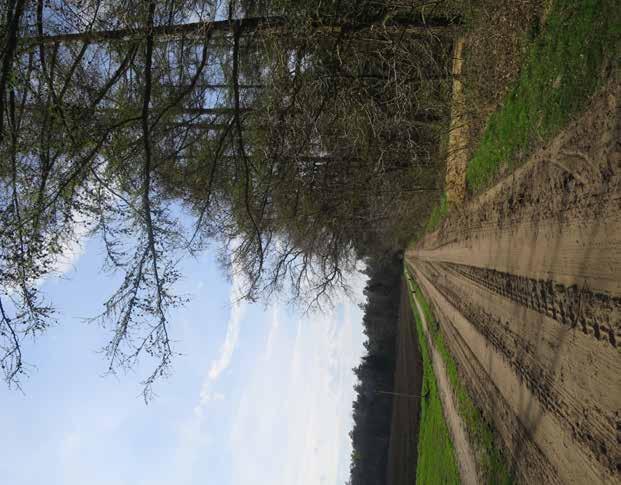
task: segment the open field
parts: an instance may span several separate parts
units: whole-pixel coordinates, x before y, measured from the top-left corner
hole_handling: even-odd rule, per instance
[[[426,235],[408,255],[417,279],[434,308],[449,347],[464,373],[464,381],[485,413],[493,421],[511,455],[516,479],[523,483],[621,483],[620,428],[621,390],[621,327],[621,160],[618,111],[619,83],[613,81],[592,100],[586,111],[510,176],[457,211],[453,211],[434,233]]]
[[[393,412],[391,424],[391,436],[389,452],[388,475],[387,483],[391,485],[410,484],[415,482],[417,465],[417,451],[421,398],[421,391],[423,383],[423,361],[418,343],[416,322],[408,297],[407,284],[404,279],[401,285],[401,289],[397,351],[397,360],[395,372],[395,383],[394,392],[405,395],[400,397],[393,397]]]
[[[619,11],[605,0],[561,0],[534,4],[533,15],[510,26],[511,33],[500,35],[488,58],[507,69],[484,72],[483,63],[473,65],[473,54],[480,51],[486,28],[480,25],[466,35],[463,75],[455,81],[464,84],[465,106],[470,158],[465,179],[470,200],[461,205],[455,184],[462,162],[451,168],[452,153],[449,139],[446,191],[428,220],[425,236],[408,252],[406,260],[419,287],[417,299],[429,323],[435,347],[442,356],[471,442],[476,451],[480,483],[621,483],[621,131],[619,121],[620,87],[618,65],[620,32]],[[519,64],[503,63],[511,57],[521,60]],[[509,6],[498,6],[507,14]]]
[[[453,54],[453,83],[451,123],[446,145],[446,181],[443,193],[438,197],[425,226],[427,232],[434,231],[453,205],[460,206],[465,196],[480,192],[524,163],[539,148],[549,142],[588,105],[592,96],[618,75],[618,60],[621,49],[621,13],[613,0],[536,0],[504,1],[477,0],[464,7],[466,22],[464,36],[456,39]]]
[[[388,484],[432,483],[491,483],[500,485],[512,483],[510,472],[498,447],[499,439],[471,398],[458,373],[457,365],[450,353],[442,333],[421,290],[415,283],[406,268],[401,295],[400,327],[397,365],[395,377],[396,392],[403,395],[394,399],[394,407],[389,455]]]

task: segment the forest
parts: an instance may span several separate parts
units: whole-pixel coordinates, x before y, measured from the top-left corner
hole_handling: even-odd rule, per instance
[[[358,485],[382,483],[386,482],[388,456],[393,408],[393,397],[390,393],[394,387],[394,379],[399,311],[400,288],[402,272],[402,259],[398,253],[388,257],[369,261],[365,272],[369,279],[364,292],[367,299],[364,309],[363,326],[367,339],[365,346],[367,353],[363,358],[360,366],[354,369],[359,381],[356,387],[357,398],[353,405],[354,428],[350,434],[353,448],[351,464],[350,485]]]
[[[237,1],[217,3],[195,0],[139,1],[90,0],[81,2],[9,0],[4,2],[0,82],[0,361],[7,383],[18,386],[26,370],[22,353],[24,339],[40,336],[54,321],[54,306],[39,291],[38,282],[52,272],[65,247],[82,232],[102,239],[106,247],[105,269],[124,275],[119,288],[107,299],[103,313],[94,319],[110,333],[105,350],[111,372],[130,367],[141,357],[153,362],[153,372],[143,380],[146,398],[154,381],[168,372],[176,354],[168,335],[170,309],[184,301],[173,289],[179,278],[178,261],[217,244],[225,270],[245,275],[245,297],[252,301],[283,293],[305,308],[325,305],[335,289],[347,287],[347,277],[361,257],[376,257],[403,247],[417,226],[399,224],[405,216],[417,222],[439,194],[437,142],[446,125],[446,61],[456,18],[444,3],[353,2]]]

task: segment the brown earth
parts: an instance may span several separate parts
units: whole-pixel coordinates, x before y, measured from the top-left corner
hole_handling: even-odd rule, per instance
[[[465,101],[461,76],[463,65],[463,51],[465,43],[465,39],[461,37],[454,42],[452,73],[453,77],[452,88],[452,98],[450,128],[448,140],[445,183],[445,190],[448,204],[452,207],[464,203],[466,192],[466,173],[468,157],[468,131]]]
[[[517,480],[523,483],[621,483],[621,136],[619,120],[619,84],[613,84],[597,96],[587,111],[515,173],[449,216],[437,231],[426,236],[407,256],[418,281],[432,304],[460,368],[461,376],[487,417],[493,421],[511,455]]]
[[[420,397],[423,367],[416,332],[416,326],[408,298],[406,281],[402,281],[397,349],[397,360],[395,374],[394,392],[403,396],[393,396],[393,412],[391,428],[391,436],[388,455],[387,484],[392,485],[407,485],[415,483],[416,477],[418,435],[420,411]]]

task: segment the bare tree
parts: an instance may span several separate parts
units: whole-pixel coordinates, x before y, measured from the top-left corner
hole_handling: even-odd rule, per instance
[[[441,13],[423,16],[419,10],[394,5],[378,10],[375,3],[342,6],[343,12],[292,3],[286,13],[270,2],[266,8],[253,10],[243,2],[229,2],[228,17],[218,16],[211,3],[198,0],[137,1],[89,0],[79,3],[11,0],[4,3],[0,69],[0,361],[7,382],[17,385],[26,369],[21,350],[24,340],[41,334],[53,321],[53,308],[39,292],[40,281],[52,273],[66,246],[77,238],[76,225],[87,223],[106,247],[105,269],[123,272],[122,282],[97,318],[112,335],[105,349],[111,373],[133,366],[142,356],[153,358],[154,371],[144,378],[145,399],[150,397],[154,381],[168,371],[175,352],[170,330],[170,309],[184,301],[174,294],[178,258],[204,250],[207,241],[216,239],[225,250],[227,264],[233,264],[246,275],[245,298],[254,299],[288,291],[292,299],[306,307],[324,304],[336,288],[347,288],[347,275],[371,248],[397,246],[396,226],[407,209],[416,208],[427,192],[435,191],[433,152],[445,114],[441,85],[445,78],[446,36],[453,32],[453,18]],[[194,217],[194,226],[186,231],[171,208],[178,202]],[[390,245],[381,239],[391,233]]]

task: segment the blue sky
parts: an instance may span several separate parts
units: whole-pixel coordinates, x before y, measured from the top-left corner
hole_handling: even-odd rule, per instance
[[[182,356],[176,359],[172,376],[156,385],[157,398],[146,407],[141,396],[140,381],[149,373],[148,361],[126,375],[103,377],[107,364],[99,351],[108,336],[104,329],[83,320],[100,312],[105,299],[115,288],[118,278],[100,273],[102,250],[96,239],[69,248],[67,259],[59,269],[64,275],[46,280],[41,287],[58,308],[58,324],[26,349],[27,360],[35,366],[23,386],[25,394],[0,386],[0,482],[13,485],[45,485],[198,484],[314,485],[343,483],[348,477],[354,376],[351,369],[357,365],[363,352],[362,313],[357,305],[362,301],[363,276],[352,277],[353,298],[339,297],[334,308],[325,314],[301,315],[282,303],[273,302],[268,306],[237,302],[238,281],[227,282],[210,251],[198,260],[186,260],[181,267],[185,276],[176,289],[191,296],[190,304],[174,311],[172,335]]]

